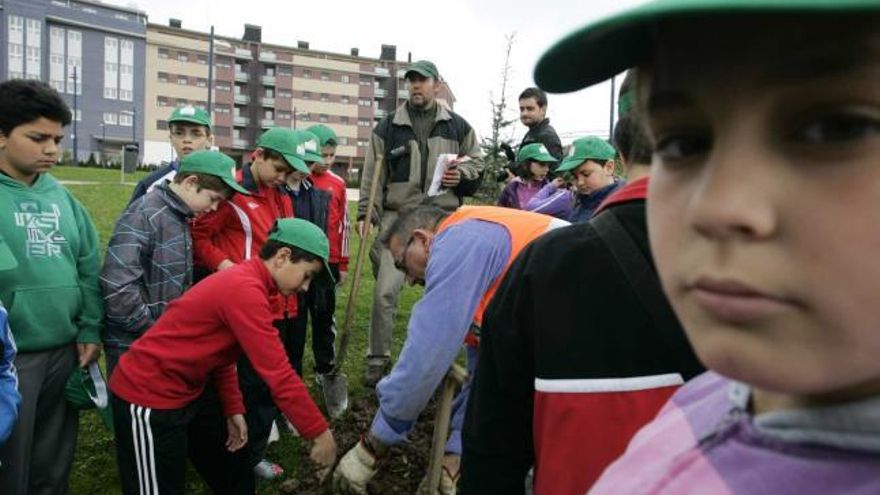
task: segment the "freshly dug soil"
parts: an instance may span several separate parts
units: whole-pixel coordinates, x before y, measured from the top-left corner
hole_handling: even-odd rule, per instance
[[[392,448],[388,459],[368,486],[368,492],[372,495],[413,495],[426,472],[430,453],[436,409],[436,400],[432,400],[419,417],[417,424],[409,435],[409,441]],[[349,411],[340,419],[333,422],[332,426],[339,450],[340,457],[358,442],[362,433],[368,430],[378,406],[374,393],[351,402]],[[290,479],[282,483],[281,490],[286,493],[301,495],[325,495],[333,493],[330,479],[321,486],[313,478]]]

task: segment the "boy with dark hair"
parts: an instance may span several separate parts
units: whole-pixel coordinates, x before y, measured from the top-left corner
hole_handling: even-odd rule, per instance
[[[315,355],[317,379],[321,385],[328,413],[333,418],[337,418],[347,409],[348,401],[347,384],[344,377],[332,372],[335,366],[335,344],[336,332],[334,316],[336,307],[336,289],[345,282],[348,268],[350,225],[346,185],[342,178],[333,172],[331,168],[335,158],[338,138],[333,130],[319,123],[306,129],[315,136],[320,150],[320,160],[314,160],[309,163],[311,172],[307,180],[316,188],[329,194],[330,198],[326,221],[326,231],[331,245],[330,268],[337,281],[337,286],[332,288],[313,288],[303,297],[307,299],[312,317],[313,339],[313,351]],[[304,326],[308,320],[304,310],[301,314]],[[300,218],[299,210],[295,208]]]
[[[234,160],[219,152],[203,150],[184,156],[179,169],[172,182],[164,182],[130,204],[118,221],[109,242],[100,279],[106,310],[106,325],[103,337],[106,353],[107,372],[111,375],[120,355],[161,316],[167,305],[191,286],[193,281],[192,243],[189,221],[201,213],[215,210],[219,204],[234,193],[249,194],[233,178]]]
[[[175,160],[145,177],[138,182],[129,201],[131,203],[167,180],[172,180],[177,172],[183,157],[193,152],[208,149],[212,145],[211,118],[207,111],[201,108],[189,106],[175,108],[168,120],[169,138],[176,155]]]
[[[314,441],[310,456],[317,465],[320,479],[327,475],[335,460],[336,446],[331,430],[308,394],[308,390],[290,366],[273,323],[275,316],[270,302],[274,294],[291,295],[306,290],[312,282],[333,284],[333,280],[326,267],[329,251],[327,238],[317,227],[301,219],[283,219],[276,221],[257,258],[250,259],[208,277],[172,303],[152,328],[123,355],[110,381],[117,441],[117,458],[124,495],[144,493],[184,494],[187,444],[187,424],[192,420],[194,403],[210,379],[215,383],[227,418],[228,434],[226,446],[230,451],[239,450],[248,440],[248,428],[243,416],[245,410],[236,375],[236,362],[243,353],[268,386],[275,401],[305,439]]]
[[[0,233],[19,262],[17,268],[5,271],[0,286],[0,299],[9,304],[9,325],[15,337],[19,352],[15,360],[22,399],[21,414],[11,437],[0,450],[0,493],[11,495],[65,493],[77,435],[78,413],[64,398],[64,388],[73,368],[86,366],[97,358],[100,350],[100,333],[103,311],[97,276],[100,269],[97,232],[85,208],[47,172],[60,158],[64,128],[71,120],[70,111],[59,95],[46,84],[36,81],[11,80],[0,84]]]

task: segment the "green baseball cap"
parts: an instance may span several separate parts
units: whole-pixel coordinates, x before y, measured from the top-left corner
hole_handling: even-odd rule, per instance
[[[305,154],[303,146],[302,154],[297,152],[298,146],[301,146],[301,138],[298,137],[297,132],[291,129],[279,127],[274,127],[267,130],[258,138],[257,147],[271,150],[281,154],[290,167],[306,174],[311,173],[308,167],[301,157]]]
[[[573,140],[569,153],[564,159],[561,165],[554,171],[558,173],[572,170],[578,168],[585,160],[593,160],[603,162],[614,159],[616,154],[614,148],[607,142],[603,139],[593,136],[588,136]]]
[[[300,140],[303,153],[299,154],[300,146],[298,146],[298,153],[306,164],[323,161],[323,157],[321,154],[321,147],[320,140],[314,133],[307,131],[296,131]]]
[[[328,126],[321,124],[316,124],[307,128],[306,131],[310,132],[316,136],[319,140],[321,147],[326,146],[336,146],[338,143],[338,139],[336,133]]]
[[[269,234],[268,239],[294,246],[318,257],[323,261],[323,269],[316,282],[332,285],[336,282],[328,266],[329,252],[329,240],[323,231],[314,224],[303,219],[291,218],[283,218],[276,220]]]
[[[658,21],[687,17],[713,17],[743,14],[839,14],[843,12],[874,11],[880,10],[880,1],[876,0],[654,0],[590,23],[562,38],[540,57],[534,72],[534,78],[540,88],[550,92],[561,93],[574,91],[606,80],[628,68],[636,66],[648,58],[654,49],[652,38],[652,26]]]
[[[18,265],[17,261],[12,252],[8,244],[2,236],[0,236],[0,271],[15,269]]]
[[[217,177],[236,192],[247,195],[251,193],[237,183],[233,174],[236,165],[234,160],[228,156],[218,151],[204,150],[199,150],[184,156],[181,160],[178,173],[196,173],[212,175]]]
[[[517,154],[516,160],[518,164],[526,161],[547,162],[555,162],[558,160],[550,154],[544,144],[538,143],[532,143],[521,147]]]
[[[182,122],[191,123],[211,128],[211,118],[207,111],[193,106],[185,106],[174,109],[167,123]]]
[[[420,60],[410,65],[406,70],[403,78],[408,79],[410,73],[415,72],[426,78],[431,77],[438,81],[440,77],[439,72],[435,64],[427,60]]]

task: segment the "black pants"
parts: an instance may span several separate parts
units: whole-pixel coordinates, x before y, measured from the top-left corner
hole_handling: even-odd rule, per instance
[[[242,356],[237,365],[240,389],[242,393],[246,410],[245,418],[248,426],[248,442],[242,450],[247,459],[248,465],[252,468],[261,461],[267,445],[273,421],[279,414],[279,410],[275,404],[268,387],[254,369],[247,357]],[[273,323],[279,331],[292,320],[278,320]]]
[[[303,358],[309,319],[310,314],[312,321],[312,348],[315,360],[315,371],[319,374],[329,373],[335,366],[335,345],[336,332],[334,316],[336,305],[336,296],[335,287],[319,287],[313,283],[307,292],[298,296],[298,313],[290,328],[280,329],[284,346],[291,364],[300,376],[303,376]],[[331,264],[330,270],[336,280],[339,276],[338,264]]]
[[[228,454],[223,446],[226,436],[225,418],[205,406],[202,402],[196,401],[181,409],[153,409],[131,404],[113,394],[112,401],[117,450],[117,461],[123,495],[181,495],[185,493],[186,458],[190,458],[193,464],[215,493],[220,494],[253,495],[255,487],[252,469],[241,459],[242,453]]]

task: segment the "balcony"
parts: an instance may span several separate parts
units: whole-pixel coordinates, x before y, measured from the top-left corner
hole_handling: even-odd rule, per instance
[[[261,80],[264,85],[270,86],[274,86],[276,83],[276,79],[274,75],[263,75],[261,79]]]
[[[402,89],[398,91],[398,98],[401,99],[408,99],[410,94],[409,93],[408,89]]]
[[[234,102],[240,104],[248,104],[250,103],[250,99],[248,95],[244,94],[235,94],[234,98]]]
[[[259,60],[265,62],[272,62],[276,61],[276,55],[274,52],[268,51],[261,51],[259,54]]]
[[[237,126],[246,126],[248,125],[250,121],[248,117],[244,116],[234,116],[233,121],[234,125]]]
[[[249,49],[241,48],[236,48],[234,54],[236,58],[242,58],[246,59],[251,60],[253,59],[253,55]]]
[[[247,149],[249,146],[248,140],[239,138],[234,138],[233,141],[233,145],[232,147],[236,149]]]
[[[262,105],[268,107],[274,107],[275,105],[275,98],[273,97],[263,97],[261,101],[262,101]]]
[[[374,91],[374,97],[377,98],[383,98],[387,96],[388,92],[387,90],[379,88],[375,88]]]
[[[235,81],[240,82],[248,82],[249,80],[249,74],[246,72],[236,70],[234,75]]]
[[[375,67],[374,69],[374,73],[380,76],[386,77],[390,76],[390,72],[387,68],[381,67]]]
[[[276,126],[275,125],[275,120],[273,119],[263,119],[262,118],[261,123],[262,128],[267,128]]]
[[[375,118],[379,119],[383,118],[387,116],[387,111],[386,111],[382,109],[375,109],[375,110],[374,114]]]

